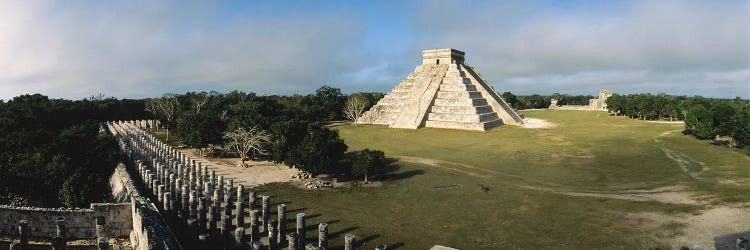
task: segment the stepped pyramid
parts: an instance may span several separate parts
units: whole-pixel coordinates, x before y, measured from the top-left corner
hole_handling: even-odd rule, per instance
[[[393,128],[416,129],[422,127],[427,127],[485,131],[503,124],[523,125],[523,117],[509,105],[475,72],[473,68],[464,64],[464,52],[453,49],[435,49],[433,50],[424,50],[422,54],[423,62],[374,106],[355,122],[361,124],[372,124],[387,125]]]

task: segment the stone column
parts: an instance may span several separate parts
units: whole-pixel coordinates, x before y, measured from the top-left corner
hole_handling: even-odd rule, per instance
[[[240,202],[244,202],[244,185],[240,184],[239,184],[236,191],[236,201]]]
[[[165,202],[163,201],[163,197],[165,186],[166,185],[160,184],[157,187],[157,197],[159,202]]]
[[[206,165],[204,168],[203,166],[203,180],[204,184],[206,182],[210,182],[208,168]],[[201,164],[202,163],[199,163],[199,167]]]
[[[249,212],[250,220],[250,230],[251,240],[254,241],[260,240],[259,239],[258,235],[259,231],[258,226],[259,228],[258,212],[260,211],[253,209],[252,208]]]
[[[210,182],[213,188],[214,187],[216,186],[217,177],[216,179],[216,174],[215,170],[212,170],[211,173],[210,178]]]
[[[61,217],[55,220],[56,230],[56,236],[61,237],[61,238],[64,244],[66,241],[66,237],[67,233],[66,230],[65,219]]]
[[[248,208],[250,209],[254,209],[256,205],[256,193],[254,191],[250,191],[248,197]]]
[[[151,176],[153,179],[151,188],[154,195],[158,195],[158,191],[159,181],[160,180],[156,179],[155,174],[151,174]]]
[[[151,179],[150,178],[151,174],[151,170],[144,168],[144,172],[143,181],[146,186],[149,187],[151,183]]]
[[[217,230],[217,222],[219,219],[219,215],[217,211],[217,207],[213,206],[209,206],[208,215],[208,230],[211,234],[215,234]]]
[[[109,241],[107,237],[98,237],[98,241],[97,239],[98,245],[98,249],[101,250],[108,250],[109,248]]]
[[[304,213],[297,213],[296,216],[296,232],[298,236],[298,245],[302,247],[303,248],[303,250],[306,245],[305,219],[306,215],[305,213]]]
[[[287,250],[296,250],[298,249],[297,244],[297,236],[296,232],[290,232],[286,234],[286,235],[288,242]]]
[[[225,176],[221,175],[219,176],[218,177],[218,185],[216,189],[218,192],[218,198],[219,202],[220,202],[224,201],[225,185],[224,181],[224,177]]]
[[[327,232],[328,234],[328,227],[327,223],[320,223],[318,227],[318,247],[320,248],[327,249],[328,247]]]
[[[262,195],[264,196],[261,196],[262,200],[262,219],[263,223],[261,228],[260,231],[265,232],[266,230],[267,223],[270,218],[270,213],[269,209],[270,203],[270,197],[266,195]]]
[[[266,225],[268,233],[268,249],[271,250],[276,250],[277,248],[277,241],[276,236],[277,232],[275,228],[275,224],[276,222],[272,219],[267,220],[269,221],[264,222]]]
[[[198,196],[202,196],[204,193],[203,187],[204,185],[202,181],[198,180],[197,181],[195,184],[195,190]]]
[[[173,189],[172,188],[173,197],[175,201],[175,206],[176,204],[175,210],[178,210],[182,205],[182,196],[183,182],[181,178],[176,178],[175,181]],[[177,177],[177,176],[178,175],[174,176]]]
[[[184,219],[190,218],[190,212],[189,214],[190,209],[189,196],[189,190],[188,185],[183,185],[182,188],[182,196],[181,194],[182,201],[181,199],[180,216],[183,220]]]
[[[29,230],[28,221],[26,220],[19,220],[18,223],[19,244],[19,245],[21,249],[28,249],[28,240],[30,232]]]
[[[235,205],[235,218],[236,225],[238,228],[243,227],[245,226],[244,221],[244,214],[243,203],[240,201],[238,201],[234,203]]]
[[[189,198],[189,218],[193,219],[197,219],[197,205],[198,201],[197,200],[198,198],[195,191],[190,191]]]
[[[222,219],[221,231],[222,243],[224,243],[228,246],[232,242],[231,237],[232,227],[232,223],[231,225],[232,218],[231,216],[223,215],[221,221]]]
[[[168,215],[172,213],[173,207],[173,201],[170,192],[164,192],[163,196],[163,206],[165,213],[165,215]]]
[[[280,204],[278,205],[277,206],[277,217],[278,223],[277,227],[278,231],[277,242],[278,242],[280,246],[282,242],[286,241],[285,236],[286,236],[285,232],[286,212],[286,204]]]
[[[97,216],[96,218],[95,216],[96,228],[95,226],[96,236],[99,237],[106,237],[107,235],[105,225],[105,217],[103,216]]]
[[[208,204],[212,204],[213,203],[212,201],[213,189],[210,183],[205,182],[207,183],[204,183],[204,196],[206,197],[206,201]]]
[[[183,164],[178,164],[177,169],[177,178],[179,179],[183,179],[184,177],[184,172],[183,174],[185,167]]]
[[[53,248],[53,250],[65,250],[66,248],[66,244],[65,240],[61,237],[59,236],[55,236],[52,240],[51,244]]]
[[[209,245],[209,235],[207,234],[200,234],[198,237],[198,239],[200,243],[200,249],[209,250],[209,249],[213,249],[212,246]]]
[[[223,202],[224,206],[224,214],[227,215],[231,216],[232,214],[232,210],[233,204],[231,201],[231,196],[228,194],[226,194],[225,193]]]
[[[189,185],[191,190],[195,188],[196,179],[195,178],[195,167],[193,166],[189,167],[187,169],[186,177],[188,181],[188,185]]]
[[[169,192],[175,194],[174,190],[175,188],[176,183],[175,176],[174,174],[169,174],[168,177],[168,183],[165,184],[168,184],[168,188],[167,186],[165,192]]]
[[[245,231],[243,227],[238,226],[234,231],[235,231],[234,238],[234,245],[235,249],[244,249],[244,241]]]
[[[213,198],[213,206],[218,207],[216,208],[221,207],[221,205],[222,201],[220,197],[220,193],[219,189],[214,189]]]
[[[198,197],[198,201],[197,212],[198,212],[197,217],[200,230],[202,231],[207,229],[207,219],[208,221],[207,214],[207,208],[205,198]]]
[[[351,234],[352,233],[347,233],[344,238],[344,246],[345,250],[352,250],[356,249],[354,248],[355,238],[356,238],[355,235]]]

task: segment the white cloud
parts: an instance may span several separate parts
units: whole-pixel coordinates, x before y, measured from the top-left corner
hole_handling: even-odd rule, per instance
[[[201,4],[153,1],[133,2],[90,2],[0,1],[0,98],[4,99],[21,94],[38,92],[55,97],[80,98],[100,93],[120,97],[144,97],[191,90],[238,90],[284,94],[309,92],[324,84],[341,87],[344,92],[365,91],[389,91],[419,63],[421,49],[451,47],[467,51],[467,61],[500,91],[508,90],[521,94],[564,92],[576,94],[593,94],[603,87],[622,92],[661,92],[729,97],[737,95],[750,98],[750,4],[746,1],[650,1],[606,3],[592,9],[581,3],[577,8],[549,8],[550,2],[465,2],[427,1],[417,9],[403,11],[414,16],[389,22],[389,17],[367,17],[364,10],[351,7],[317,13],[303,9],[251,15],[260,11],[240,11],[227,16],[213,3]],[[406,41],[368,49],[366,41],[377,34],[367,26],[408,25],[401,31],[386,35]],[[373,18],[381,23],[365,23]]]
[[[341,72],[349,72],[363,66],[365,56],[356,49],[359,25],[353,17],[340,15],[325,17],[300,15],[256,18],[252,16],[244,16],[215,23],[214,18],[221,18],[212,5],[182,6],[149,1],[119,5],[115,3],[99,3],[93,6],[59,5],[50,3],[32,3],[21,1],[0,3],[0,98],[8,98],[19,94],[40,92],[55,97],[80,98],[100,93],[122,97],[157,96],[166,91],[177,92],[191,90],[229,90],[238,89],[248,91],[286,93],[307,91],[334,79]]]
[[[677,94],[699,94],[719,96],[740,95],[750,97],[750,80],[742,72],[750,68],[750,7],[747,2],[640,1],[618,9],[598,10],[577,9],[565,12],[554,10],[541,11],[535,3],[524,3],[518,6],[509,6],[505,4],[485,6],[479,10],[437,2],[423,13],[421,25],[435,27],[430,30],[435,38],[427,47],[437,43],[439,47],[450,46],[467,51],[467,62],[471,63],[500,90],[507,89],[523,93],[546,93],[570,90],[580,93],[579,87],[598,88],[625,86],[622,90],[638,92],[659,90]],[[672,88],[678,81],[684,81],[676,88]],[[728,77],[709,77],[723,74]],[[439,18],[450,15],[454,18]],[[704,92],[708,87],[712,91]]]

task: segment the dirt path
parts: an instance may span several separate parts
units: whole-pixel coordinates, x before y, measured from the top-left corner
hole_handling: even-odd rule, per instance
[[[251,161],[245,162],[252,166],[247,168],[238,166],[239,158],[208,158],[197,155],[193,149],[182,149],[181,152],[186,154],[197,161],[202,163],[204,166],[208,166],[209,170],[215,170],[217,174],[225,175],[225,178],[233,179],[235,185],[243,184],[246,187],[251,187],[269,183],[280,182],[286,182],[294,180],[291,176],[300,172],[296,169],[290,168],[285,165],[266,161]]]
[[[649,189],[635,189],[624,191],[603,192],[591,191],[582,192],[580,191],[565,191],[560,188],[540,183],[535,184],[531,181],[526,180],[521,177],[516,175],[504,174],[496,171],[461,163],[419,157],[392,155],[393,157],[405,162],[420,164],[463,173],[471,176],[483,178],[490,178],[499,175],[511,177],[525,183],[519,184],[505,183],[509,185],[520,188],[538,191],[549,192],[568,196],[602,198],[636,201],[650,201],[675,204],[688,204],[692,205],[703,204],[694,199],[695,194],[685,191],[684,187],[679,185]]]
[[[524,119],[524,124],[521,125],[521,127],[526,128],[536,129],[551,128],[556,127],[557,125],[551,122],[545,120],[532,118],[526,118],[528,119]]]

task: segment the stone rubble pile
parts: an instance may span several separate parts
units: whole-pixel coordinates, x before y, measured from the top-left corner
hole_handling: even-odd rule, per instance
[[[329,181],[325,180],[315,180],[311,181],[308,181],[304,184],[305,188],[310,189],[332,188],[334,188],[334,184]]]

